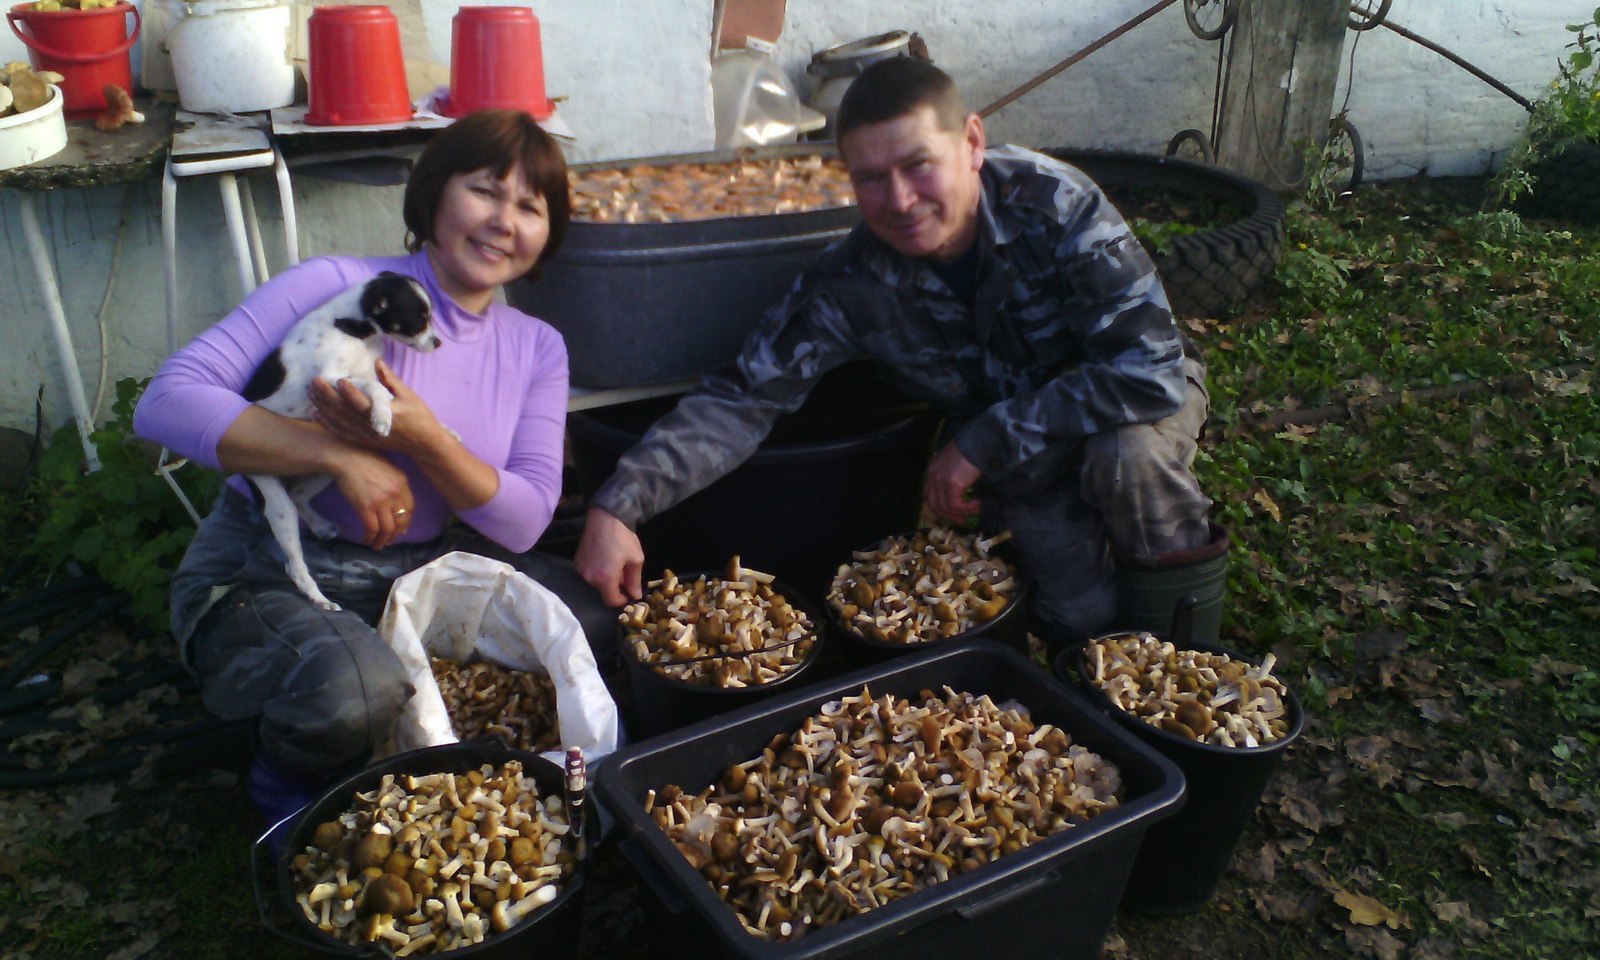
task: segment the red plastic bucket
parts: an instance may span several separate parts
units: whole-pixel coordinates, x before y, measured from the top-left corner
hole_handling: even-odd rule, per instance
[[[374,125],[409,121],[413,115],[404,68],[398,21],[387,6],[315,7],[308,21],[309,46],[309,107],[305,122],[314,125]]]
[[[442,113],[457,118],[481,109],[508,109],[526,111],[536,120],[548,119],[554,108],[545,91],[540,23],[530,7],[462,6],[452,19],[451,91]]]
[[[16,4],[6,14],[11,29],[28,48],[34,70],[57,72],[63,76],[64,110],[68,117],[88,116],[104,110],[107,104],[102,91],[109,82],[133,93],[129,50],[139,36],[141,24],[139,9],[124,1],[113,7],[85,11],[70,9],[37,12],[30,3]],[[128,34],[124,17],[131,13],[134,19],[132,34]]]

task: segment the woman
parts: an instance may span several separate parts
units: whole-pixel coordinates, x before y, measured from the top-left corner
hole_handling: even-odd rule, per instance
[[[272,823],[314,798],[322,785],[364,763],[387,735],[412,689],[397,658],[373,629],[394,579],[456,548],[508,558],[528,552],[549,523],[560,495],[568,379],[566,349],[559,334],[543,322],[494,301],[498,287],[533,274],[560,244],[569,218],[568,172],[557,144],[523,112],[486,111],[466,117],[437,134],[421,154],[404,194],[408,257],[313,259],[280,274],[167,361],[153,379],[134,414],[137,433],[233,476],[171,581],[172,619],[185,664],[197,675],[206,707],[223,718],[259,717],[259,749],[249,777],[250,794]],[[388,341],[378,375],[395,396],[392,432],[381,438],[369,427],[367,399],[350,384],[315,383],[316,422],[286,419],[247,402],[239,395],[252,374],[299,318],[334,294],[387,270],[415,277],[431,294],[441,348],[425,355]],[[313,502],[341,531],[333,540],[303,536],[307,563],[320,588],[344,610],[323,612],[292,585],[283,569],[284,558],[242,474],[294,475],[328,473],[336,482]],[[528,553],[514,563],[569,602],[594,638],[611,616],[570,568],[556,559]]]

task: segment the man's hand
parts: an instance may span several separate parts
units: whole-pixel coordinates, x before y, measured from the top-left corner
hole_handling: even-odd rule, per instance
[[[591,507],[587,513],[585,528],[574,558],[575,566],[583,579],[598,590],[604,603],[615,608],[642,597],[642,568],[644,557],[642,546],[636,534],[619,519],[599,507]]]
[[[923,497],[929,508],[937,516],[946,520],[960,522],[977,513],[982,505],[971,494],[971,487],[982,478],[982,472],[963,455],[953,442],[949,442],[931,461],[925,474]]]

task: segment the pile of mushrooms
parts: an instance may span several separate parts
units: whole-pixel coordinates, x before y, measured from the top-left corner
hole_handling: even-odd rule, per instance
[[[854,205],[854,195],[842,161],[815,156],[788,158],[742,159],[737,161],[633,166],[572,173],[572,218],[579,221],[628,223],[689,221],[712,218],[782,214]]]
[[[1288,735],[1287,688],[1270,673],[1276,658],[1270,653],[1256,667],[1223,654],[1181,649],[1144,631],[1109,635],[1091,640],[1084,651],[1091,680],[1121,709],[1157,727],[1185,738],[1230,747],[1255,747],[1272,743]]]
[[[513,670],[481,660],[465,664],[434,656],[430,664],[457,739],[466,740],[492,736],[515,748],[537,753],[556,749],[560,742],[555,686],[547,673]]]
[[[870,550],[853,552],[853,561],[839,567],[827,598],[842,622],[865,637],[882,642],[921,643],[952,637],[992,620],[1004,610],[1019,590],[1013,567],[992,551],[1011,537],[1008,531],[986,538],[937,525],[908,535],[891,536]]]
[[[290,861],[297,900],[307,919],[325,933],[349,944],[375,944],[398,957],[462,948],[510,930],[538,908],[554,900],[577,860],[561,798],[539,796],[534,778],[524,775],[519,761],[510,760],[498,768],[489,763],[463,774],[385,775],[376,789],[355,795],[353,807],[315,828],[311,843]]]
[[[778,733],[758,757],[728,767],[717,781],[692,796],[673,784],[647,794],[646,807],[655,823],[733,909],[746,929],[766,939],[790,940],[870,910],[984,864],[1095,817],[1119,804],[1120,774],[1115,765],[1075,743],[1060,727],[1034,723],[1020,707],[998,707],[991,699],[945,688],[942,698],[924,689],[914,700],[862,693],[826,703],[793,734]]]
[[[660,580],[650,581],[645,598],[625,606],[619,617],[628,647],[639,660],[666,677],[694,684],[739,688],[771,683],[802,664],[816,642],[816,629],[809,616],[772,587],[773,575],[743,567],[738,556],[732,557],[724,577],[703,575],[686,582],[668,569]]]

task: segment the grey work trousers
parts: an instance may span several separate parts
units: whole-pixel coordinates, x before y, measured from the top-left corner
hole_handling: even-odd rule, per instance
[[[285,573],[283,553],[256,504],[229,488],[201,526],[171,582],[173,627],[208,710],[225,719],[259,718],[259,749],[284,773],[322,782],[358,768],[389,734],[400,711],[414,691],[397,657],[374,629],[394,580],[446,553],[461,549],[503,560],[557,594],[573,610],[602,664],[615,640],[615,616],[565,559],[535,552],[514,556],[471,530],[455,526],[433,542],[393,545],[381,551],[346,541],[303,537],[305,560],[321,590],[344,609],[331,612],[319,609],[293,586]]]
[[[1090,436],[1081,443],[1041,453],[1052,461],[1032,471],[1034,479],[1025,489],[1007,489],[1003,494],[980,487],[981,525],[986,532],[1012,531],[1011,547],[1034,584],[1033,617],[1054,642],[1081,640],[1104,630],[1116,616],[1110,542],[1129,555],[1147,558],[1203,546],[1209,541],[1208,517],[1212,502],[1201,491],[1191,469],[1209,406],[1202,364],[1185,359],[1189,387],[1184,404],[1175,414],[1154,423],[1129,425]]]

